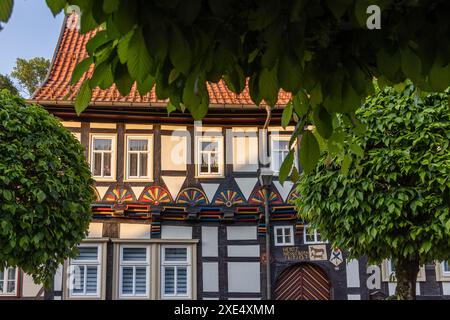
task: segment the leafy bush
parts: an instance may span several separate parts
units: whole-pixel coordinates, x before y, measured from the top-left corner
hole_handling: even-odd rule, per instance
[[[0,92],[0,269],[6,265],[20,267],[24,272],[33,275],[35,282],[48,285],[59,264],[76,253],[76,245],[85,237],[91,217],[90,205],[94,198],[90,171],[85,159],[83,149],[77,139],[41,106],[29,105],[23,100],[4,90]]]

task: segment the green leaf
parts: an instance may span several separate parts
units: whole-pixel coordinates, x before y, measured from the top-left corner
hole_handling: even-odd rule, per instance
[[[120,0],[103,0],[103,11],[107,14],[109,14],[113,12],[118,10],[120,2]]]
[[[345,155],[342,162],[341,167],[341,171],[340,169],[341,174],[346,175],[348,174],[349,168],[352,162],[352,157],[349,155]]]
[[[405,75],[410,79],[414,81],[416,81],[420,79],[421,69],[421,60],[408,46],[402,50],[401,51],[401,63],[402,69]]]
[[[300,90],[294,97],[292,101],[295,113],[300,117],[302,117],[307,114],[307,113],[309,109],[309,99],[304,90]]]
[[[180,73],[178,70],[174,69],[173,68],[171,72],[170,72],[168,80],[169,80],[168,83],[171,84],[179,77]]]
[[[245,86],[245,76],[242,69],[239,65],[236,64],[236,65],[232,67],[232,70],[224,75],[223,78],[228,88],[233,92],[237,94],[239,94],[244,90]]]
[[[394,81],[395,79],[396,72],[398,71],[401,61],[400,60],[400,54],[397,50],[394,54],[390,54],[383,48],[378,51],[377,56],[377,65],[381,74],[384,74],[389,80]]]
[[[122,96],[126,96],[130,93],[133,82],[126,66],[127,65],[121,64],[119,63],[116,68],[115,73],[114,80],[117,88]]]
[[[275,67],[271,69],[264,68],[261,72],[259,79],[259,89],[261,96],[266,102],[269,105],[273,107],[277,103],[278,99],[278,91],[279,93],[278,80],[276,71]]]
[[[332,117],[322,105],[318,105],[313,111],[313,120],[318,132],[322,137],[326,139],[330,138],[333,132],[333,130]]]
[[[303,171],[307,174],[313,171],[316,166],[318,161],[320,157],[320,148],[315,136],[310,130],[306,130],[303,134],[301,139],[299,157],[299,161]]]
[[[147,93],[151,91],[155,83],[155,79],[153,76],[149,75],[148,76],[143,82],[137,82],[137,87],[139,92],[141,96],[145,96]]]
[[[14,0],[3,0],[1,1],[0,2],[0,22],[8,22],[12,12],[14,4]]]
[[[322,103],[323,101],[322,89],[320,83],[319,83],[311,90],[310,95],[310,103],[314,106],[316,106]]]
[[[174,24],[172,26],[172,30],[170,38],[170,49],[169,56],[171,61],[173,65],[177,70],[185,75],[188,75],[191,65],[191,50],[189,44],[186,39],[181,30]]]
[[[137,29],[134,33],[130,40],[128,50],[128,54],[127,65],[130,76],[138,81],[143,82],[147,77],[149,71],[152,67],[152,60],[147,49],[143,35],[141,29]]]
[[[170,102],[169,102],[167,106],[167,110],[168,116],[173,112],[177,110],[176,106],[174,105]]]
[[[279,83],[280,87],[289,92],[299,92],[301,85],[301,78],[302,70],[300,62],[295,59],[292,55],[287,54],[280,58],[278,74]]]
[[[364,155],[364,151],[359,145],[355,144],[350,144],[350,146],[349,146],[351,151],[356,155],[362,158]]]
[[[291,102],[289,102],[285,107],[282,114],[281,125],[284,128],[286,128],[289,124],[292,118],[293,110],[293,103]]]
[[[73,85],[77,83],[85,73],[89,70],[90,66],[94,63],[94,61],[92,57],[89,57],[80,62],[76,65],[72,74],[71,83]]]
[[[36,195],[38,203],[42,203],[47,197],[45,193],[41,190],[40,189]]]
[[[430,71],[429,76],[429,80],[431,85],[434,90],[439,91],[444,91],[449,85],[450,87],[450,64],[449,64],[445,67],[439,67],[437,63],[434,63],[434,64]]]
[[[134,34],[134,30],[132,30],[123,37],[121,39],[117,47],[117,52],[119,59],[122,64],[126,64],[126,63],[128,59],[128,52],[129,44],[131,39]]]
[[[90,81],[90,86],[91,88],[95,88],[97,86],[104,90],[110,88],[113,84],[114,81],[111,66],[111,64],[104,62],[97,66],[96,67],[94,71],[93,75]]]
[[[47,5],[51,10],[53,15],[55,16],[65,8],[67,1],[65,0],[46,0]]]
[[[279,176],[279,180],[282,185],[283,185],[290,173],[293,165],[294,155],[294,149],[291,149],[286,157],[283,162],[280,168]]]
[[[79,115],[88,107],[88,106],[91,101],[92,95],[92,91],[89,85],[89,81],[85,81],[82,85],[79,92],[78,93],[75,103],[75,110],[78,116]]]
[[[103,30],[103,31],[98,32],[94,37],[90,39],[86,45],[86,49],[90,56],[93,56],[94,52],[100,47],[105,44],[111,41],[111,40],[108,36],[107,32]]]

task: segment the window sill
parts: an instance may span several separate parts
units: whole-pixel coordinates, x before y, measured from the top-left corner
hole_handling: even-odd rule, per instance
[[[195,178],[198,179],[207,178],[205,179],[218,178],[225,178],[225,175],[221,174],[219,175],[196,175]]]
[[[124,182],[127,183],[141,182],[145,183],[150,182],[148,183],[154,182],[153,178],[149,177],[150,178],[130,178],[124,179]]]
[[[103,178],[93,177],[93,179],[97,182],[116,182],[116,179],[114,178]]]

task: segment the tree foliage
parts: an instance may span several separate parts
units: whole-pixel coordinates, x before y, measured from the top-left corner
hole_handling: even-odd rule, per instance
[[[20,98],[14,97],[4,89],[0,94],[0,217],[0,270],[6,265],[13,267],[17,266],[27,273],[33,275],[35,281],[49,285],[59,264],[76,253],[76,245],[87,236],[87,230],[91,217],[90,204],[94,199],[90,171],[84,157],[83,149],[77,139],[52,116],[40,106],[27,104]]]
[[[16,95],[18,95],[18,90],[14,84],[11,79],[8,75],[4,75],[0,74],[0,90],[5,89],[11,92],[11,94]]]
[[[169,109],[188,110],[195,119],[201,119],[208,113],[209,99],[206,82],[216,82],[223,78],[231,91],[240,94],[248,81],[251,98],[259,106],[263,100],[271,106],[275,105],[280,88],[293,93],[291,119],[297,126],[293,138],[302,135],[306,117],[317,126],[319,135],[328,140],[333,130],[332,121],[338,112],[353,118],[356,110],[368,94],[373,93],[372,78],[377,77],[380,84],[398,84],[409,78],[421,89],[427,91],[441,91],[450,85],[450,43],[444,39],[450,39],[450,3],[446,0],[409,0],[405,1],[385,0],[193,0],[189,1],[175,0],[46,0],[49,7],[55,15],[69,5],[77,5],[81,10],[81,33],[99,28],[103,29],[86,45],[90,56],[78,65],[72,82],[77,82],[92,62],[96,65],[93,77],[87,80],[76,103],[77,112],[82,112],[89,103],[88,89],[106,88],[114,82],[123,95],[129,93],[132,85],[136,80],[140,94],[145,95],[156,83],[156,92],[159,99],[170,99]],[[367,25],[369,5],[377,5],[381,10],[381,29],[370,30]],[[11,10],[13,0],[6,0],[0,4],[0,21],[6,21]],[[300,159],[302,167],[309,168],[315,165],[315,157],[305,157]],[[307,143],[314,147],[317,143]]]
[[[50,60],[40,57],[36,57],[29,60],[18,58],[16,61],[16,65],[12,71],[11,76],[18,80],[19,84],[25,89],[30,96],[33,94],[44,81],[47,75],[50,65]]]
[[[363,135],[354,135],[341,145],[351,153],[354,149],[359,155],[359,160],[346,164],[348,173],[342,175],[339,162],[323,157],[313,172],[302,176],[298,189],[301,195],[297,203],[301,216],[311,222],[313,226],[319,228],[323,237],[331,241],[333,245],[349,251],[352,257],[367,256],[370,262],[379,263],[383,259],[392,258],[397,265],[397,279],[404,263],[416,262],[417,270],[421,264],[450,259],[450,114],[447,94],[431,94],[421,99],[412,85],[408,85],[402,93],[398,93],[391,88],[387,88],[368,98],[357,114],[368,129]],[[361,150],[355,149],[355,145],[360,146]]]

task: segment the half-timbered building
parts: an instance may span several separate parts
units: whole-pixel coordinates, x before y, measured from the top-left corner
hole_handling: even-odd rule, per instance
[[[211,109],[202,123],[195,123],[188,113],[174,112],[168,115],[166,109],[167,101],[158,100],[154,91],[142,98],[134,86],[128,96],[122,97],[114,86],[107,90],[94,89],[90,106],[78,117],[74,111],[74,100],[81,82],[92,73],[92,69],[74,87],[70,83],[71,75],[76,64],[87,56],[85,45],[94,33],[82,35],[76,27],[77,15],[71,15],[65,20],[47,80],[31,99],[57,117],[81,141],[95,181],[96,202],[92,204],[93,217],[88,236],[79,246],[79,256],[62,265],[55,276],[53,288],[44,295],[48,299],[264,299],[270,297],[276,299],[373,299],[393,294],[396,281],[390,276],[395,272],[388,261],[381,266],[367,266],[364,258],[348,261],[344,253],[331,247],[321,236],[319,231],[308,227],[308,223],[298,219],[293,202],[298,195],[290,182],[279,183],[277,173],[286,154],[292,128],[282,129],[280,123],[282,108],[290,99],[288,94],[281,92],[267,131],[262,129],[267,118],[267,109],[253,105],[247,90],[239,95],[230,92],[223,82],[208,85]],[[416,289],[420,297],[437,298],[450,297],[450,270],[447,262],[422,267]],[[258,180],[257,171],[268,164],[275,173],[270,193],[266,193]],[[8,281],[15,278],[11,272],[0,273],[0,298],[11,286]],[[266,251],[265,202],[269,204],[270,222],[269,227],[270,255]],[[21,297],[15,281],[11,295]],[[267,283],[267,262],[270,266],[269,287]]]

